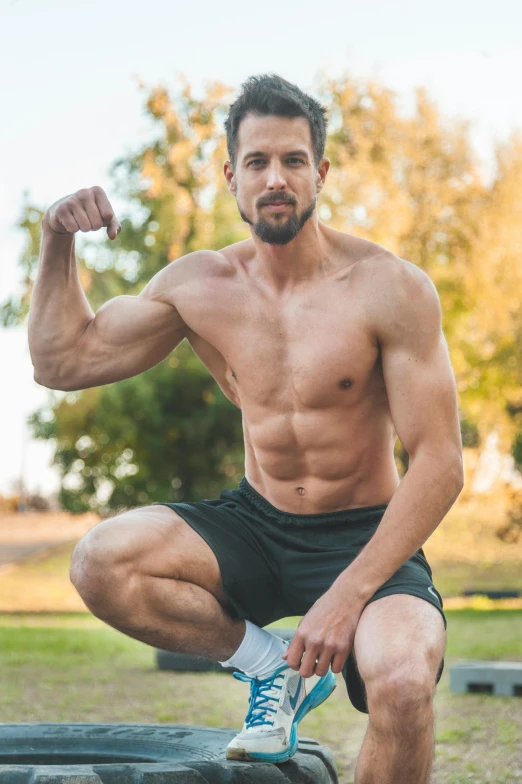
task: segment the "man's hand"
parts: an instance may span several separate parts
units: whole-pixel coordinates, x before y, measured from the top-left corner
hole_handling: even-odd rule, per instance
[[[86,232],[98,230],[103,227],[107,227],[107,234],[110,239],[114,239],[121,230],[121,226],[116,218],[112,207],[103,189],[97,185],[90,188],[80,190],[55,202],[47,211],[43,217],[43,227],[57,234],[73,234],[79,231]]]
[[[347,593],[332,586],[310,609],[302,619],[286,653],[282,656],[291,668],[298,671],[303,678],[315,675],[325,676],[330,665],[333,673],[340,673],[352,648],[356,630],[364,605],[357,601],[351,602],[347,597]]]

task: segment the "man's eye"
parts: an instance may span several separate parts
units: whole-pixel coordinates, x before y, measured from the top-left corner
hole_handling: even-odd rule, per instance
[[[253,165],[261,163],[261,164],[265,162],[264,161],[263,159],[252,159],[254,160],[250,161],[249,165]]]
[[[291,163],[304,163],[304,161],[300,158],[294,157],[292,157],[287,160]]]

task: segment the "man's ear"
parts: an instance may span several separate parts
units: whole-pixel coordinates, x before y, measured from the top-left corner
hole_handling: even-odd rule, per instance
[[[233,166],[231,162],[227,160],[224,164],[224,173],[226,181],[227,186],[231,194],[235,196],[237,191],[236,182],[234,174]]]
[[[319,163],[317,170],[317,179],[316,183],[317,187],[317,193],[321,192],[325,182],[328,171],[330,167],[330,159],[323,157]]]

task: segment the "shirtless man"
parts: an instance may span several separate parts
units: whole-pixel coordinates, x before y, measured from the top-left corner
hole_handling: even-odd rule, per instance
[[[326,129],[323,107],[277,75],[249,78],[231,109],[226,123],[229,158],[223,167],[227,185],[251,231],[251,238],[218,251],[196,251],[170,264],[154,276],[139,296],[118,296],[93,313],[79,284],[74,253],[74,232],[105,228],[113,240],[121,227],[101,187],[84,189],[55,203],[44,215],[40,265],[31,306],[29,333],[36,382],[57,390],[81,390],[135,376],[162,361],[186,337],[231,402],[242,410],[246,475],[237,489],[222,491],[220,498],[192,503],[158,504],[126,511],[95,526],[75,548],[71,570],[72,581],[93,613],[126,634],[163,649],[202,655],[239,669],[239,678],[250,682],[252,700],[243,729],[227,748],[227,758],[284,761],[297,750],[297,722],[334,690],[336,674],[343,674],[353,706],[369,714],[369,725],[357,764],[357,784],[425,784],[429,779],[434,747],[434,693],[444,662],[446,620],[422,547],[457,498],[464,482],[455,387],[435,288],[424,272],[376,244],[329,228],[317,218],[316,196],[323,189],[330,163],[324,156]],[[304,615],[290,646],[260,627],[290,615]],[[397,434],[409,455],[409,470],[400,482],[393,454]]]

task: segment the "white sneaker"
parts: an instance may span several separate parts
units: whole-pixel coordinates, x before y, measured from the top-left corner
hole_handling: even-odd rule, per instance
[[[227,746],[226,757],[230,760],[262,760],[277,763],[286,761],[296,752],[298,745],[297,725],[308,712],[326,700],[337,686],[335,676],[330,669],[325,676],[315,676],[304,678],[285,664],[269,677],[261,679],[234,672],[234,678],[250,683],[251,688],[249,700],[250,705],[242,731]]]

